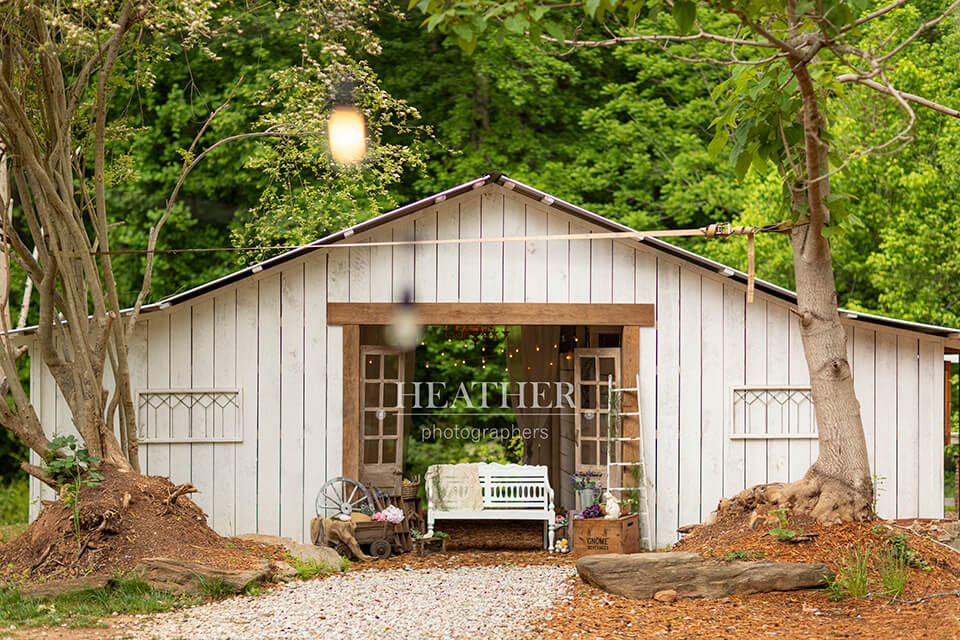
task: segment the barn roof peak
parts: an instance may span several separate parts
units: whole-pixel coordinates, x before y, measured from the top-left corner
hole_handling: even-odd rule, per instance
[[[350,237],[436,205],[447,199],[463,195],[487,185],[494,184],[540,202],[546,207],[558,210],[613,232],[635,232],[636,230],[517,180],[499,171],[491,171],[476,178],[374,217],[258,263],[185,291],[144,306],[142,312],[161,310],[190,300],[316,250],[342,242]],[[748,282],[746,273],[654,237],[634,238],[630,238],[660,252],[742,283]],[[841,315],[870,323],[956,339],[960,336],[960,329],[920,323],[841,309]],[[755,283],[757,290],[794,304],[797,299],[795,292],[758,278]],[[31,333],[36,327],[28,327],[11,333]]]

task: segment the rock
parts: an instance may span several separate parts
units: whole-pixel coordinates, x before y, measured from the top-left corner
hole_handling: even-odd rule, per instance
[[[305,544],[289,538],[260,534],[245,534],[236,537],[239,539],[257,543],[284,547],[292,557],[301,562],[323,563],[334,569],[339,569],[340,557],[331,547]]]
[[[647,599],[662,591],[673,590],[681,597],[719,598],[730,595],[822,587],[825,579],[833,575],[825,565],[766,561],[725,561],[704,558],[695,553],[661,552],[662,553],[588,555],[580,558],[576,564],[580,576],[585,582],[612,593],[638,599]]]
[[[88,589],[97,589],[105,587],[111,580],[111,576],[92,575],[77,578],[58,580],[51,580],[29,586],[21,590],[21,596],[25,598],[52,598],[62,594],[71,593]]]
[[[204,581],[221,580],[228,591],[241,592],[248,584],[268,580],[272,574],[268,561],[263,561],[261,567],[254,569],[223,569],[195,562],[163,558],[145,558],[136,566],[135,571],[149,584],[158,589],[175,593],[200,593]]]
[[[271,568],[274,576],[274,580],[288,580],[294,578],[298,575],[298,571],[287,562],[279,561],[273,561],[271,564]]]
[[[655,600],[668,603],[677,600],[677,593],[674,589],[669,589],[656,592],[653,596]]]

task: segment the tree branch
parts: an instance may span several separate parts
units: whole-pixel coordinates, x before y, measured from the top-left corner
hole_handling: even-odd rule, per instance
[[[539,36],[543,41],[575,47],[594,48],[612,46],[623,44],[641,42],[653,43],[672,42],[680,43],[707,40],[727,44],[773,49],[778,48],[775,44],[729,37],[708,33],[701,30],[699,33],[687,36],[671,35],[667,34],[622,36],[601,40],[561,40],[545,35]]]
[[[952,117],[960,118],[960,110],[954,109],[917,95],[893,89],[876,81],[854,74],[845,74],[837,76],[836,80],[841,83],[853,83],[865,86],[892,97],[900,96],[905,100],[923,106]]]

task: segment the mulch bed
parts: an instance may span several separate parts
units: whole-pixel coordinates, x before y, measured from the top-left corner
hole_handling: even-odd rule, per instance
[[[559,603],[549,618],[538,624],[531,638],[549,640],[650,638],[663,635],[673,638],[745,638],[764,637],[793,639],[830,638],[960,638],[960,598],[953,596],[933,598],[914,605],[895,602],[883,595],[831,602],[825,589],[735,596],[716,600],[682,598],[671,603],[633,600],[603,592],[575,578],[571,578],[572,597]],[[742,517],[734,515],[695,529],[673,548],[678,551],[697,552],[710,557],[722,557],[729,552],[754,550],[763,552],[763,559],[823,563],[835,569],[839,558],[854,546],[880,551],[890,542],[886,531],[906,534],[908,544],[929,564],[929,570],[911,569],[903,600],[915,600],[925,595],[960,590],[960,553],[885,522],[851,523],[827,527],[806,518],[790,518],[789,527],[817,535],[810,542],[784,543],[769,535],[772,526],[760,521],[754,529],[747,528]]]
[[[448,551],[465,550],[535,550],[543,548],[543,523],[538,521],[491,521],[469,520],[438,520],[435,525],[436,530],[450,535],[447,545]]]
[[[45,505],[36,519],[24,533],[0,548],[0,579],[18,584],[44,579],[96,574],[111,574],[131,569],[144,557],[162,557],[203,562],[224,568],[251,568],[261,563],[264,557],[283,558],[280,548],[221,537],[206,524],[206,514],[185,495],[168,504],[163,504],[175,487],[167,478],[119,472],[107,465],[101,465],[104,481],[97,487],[82,487],[80,491],[80,537],[75,537],[72,509],[61,500]]]

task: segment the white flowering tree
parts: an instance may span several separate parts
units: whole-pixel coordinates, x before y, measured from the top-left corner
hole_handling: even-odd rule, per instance
[[[38,322],[34,358],[42,358],[62,394],[88,452],[123,470],[139,472],[137,437],[127,347],[142,304],[149,298],[157,239],[192,168],[222,145],[238,140],[286,141],[270,154],[277,164],[290,161],[332,168],[325,149],[325,119],[337,85],[349,75],[365,110],[372,114],[368,131],[375,138],[384,126],[402,127],[413,112],[378,89],[372,73],[350,56],[349,51],[376,51],[377,43],[369,27],[380,8],[361,0],[322,0],[310,3],[219,4],[213,0],[13,0],[0,4],[0,144],[5,152],[0,190],[2,225],[4,274],[12,263],[19,266],[34,285]],[[210,136],[210,124],[231,106],[229,99],[198,125],[191,145],[184,151],[162,214],[150,230],[143,249],[147,251],[143,280],[133,308],[123,313],[111,258],[111,219],[106,192],[116,183],[135,179],[136,167],[128,167],[115,144],[137,134],[124,115],[138,92],[150,92],[153,66],[166,62],[174,51],[218,58],[208,43],[230,37],[242,38],[243,16],[251,12],[271,12],[277,17],[295,15],[302,63],[275,76],[270,97],[261,96],[262,120],[258,129],[217,140]],[[8,334],[11,328],[8,313],[1,313],[0,388],[9,401],[0,403],[0,422],[48,462],[60,454],[53,451],[28,394],[18,377],[17,360],[22,352]],[[375,149],[366,169],[391,173],[411,157],[403,147],[382,146]],[[52,485],[42,468],[24,464],[25,471]],[[108,394],[103,385],[108,368],[116,385]]]

